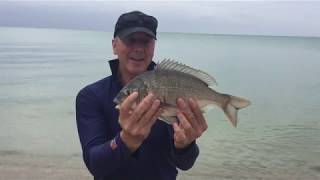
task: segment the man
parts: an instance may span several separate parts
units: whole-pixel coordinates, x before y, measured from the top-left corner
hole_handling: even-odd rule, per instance
[[[153,94],[149,94],[133,109],[133,105],[138,95],[137,92],[131,94],[120,106],[119,111],[115,109],[115,104],[113,100],[122,87],[128,83],[130,79],[148,70],[152,70],[155,65],[152,61],[155,45],[157,27],[158,23],[155,18],[138,11],[134,11],[128,13],[122,14],[117,21],[112,42],[113,52],[118,58],[109,62],[112,71],[112,75],[87,86],[80,91],[76,100],[76,114],[78,131],[82,147],[84,161],[87,167],[94,177],[94,179],[130,180],[135,179],[155,179],[172,180],[176,179],[177,173],[177,168],[184,170],[190,169],[193,165],[199,153],[198,147],[194,141],[206,130],[207,125],[197,103],[192,99],[186,100],[180,98],[176,101],[179,108],[177,115],[179,120],[179,124],[176,123],[171,126],[161,121],[157,120],[162,111],[159,100],[155,98]]]

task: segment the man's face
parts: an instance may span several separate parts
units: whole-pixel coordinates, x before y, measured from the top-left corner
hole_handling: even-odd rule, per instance
[[[130,35],[123,39],[117,37],[112,41],[113,49],[113,53],[118,56],[119,62],[119,66],[120,70],[123,75],[135,76],[145,71],[151,62],[154,54],[155,40],[146,34],[141,32],[137,32]]]

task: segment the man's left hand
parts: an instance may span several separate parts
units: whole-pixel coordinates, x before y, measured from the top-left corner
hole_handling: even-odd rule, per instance
[[[179,149],[185,148],[202,135],[202,134],[208,127],[205,119],[200,109],[198,104],[194,99],[190,98],[188,100],[188,106],[184,99],[180,98],[177,101],[178,110],[177,115],[177,116],[179,120],[179,124],[174,122],[173,126],[174,132],[174,143],[176,148]]]

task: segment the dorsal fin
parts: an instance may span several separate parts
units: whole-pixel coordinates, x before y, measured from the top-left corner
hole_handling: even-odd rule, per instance
[[[210,75],[207,73],[200,70],[198,70],[186,65],[170,59],[165,59],[158,63],[155,69],[156,71],[159,70],[169,70],[182,72],[193,76],[199,79],[204,82],[209,86],[212,86],[217,84],[215,79]]]

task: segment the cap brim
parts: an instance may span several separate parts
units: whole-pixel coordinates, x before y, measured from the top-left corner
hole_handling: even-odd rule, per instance
[[[128,28],[120,32],[119,33],[118,35],[121,39],[126,37],[132,34],[137,32],[141,32],[145,33],[155,39],[157,39],[155,34],[150,30],[144,27],[131,27],[133,28]]]

